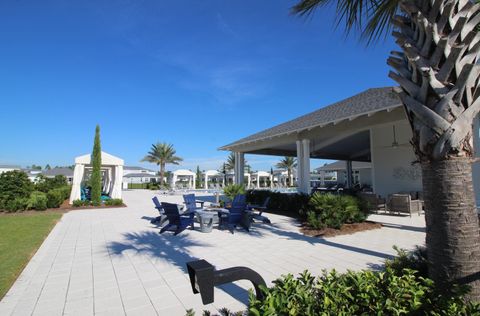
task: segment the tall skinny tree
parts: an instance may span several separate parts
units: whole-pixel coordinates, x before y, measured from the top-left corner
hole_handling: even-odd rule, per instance
[[[296,158],[292,157],[288,157],[286,156],[276,164],[276,168],[278,168],[283,169],[287,171],[288,181],[288,186],[291,186],[293,181],[292,180],[293,169],[297,166]]]
[[[480,35],[477,31],[480,23],[480,5],[468,0],[369,0],[365,1],[347,0],[302,0],[292,9],[295,14],[307,14],[318,8],[335,2],[339,21],[345,22],[347,30],[360,29],[366,39],[374,40],[393,27],[393,35],[401,50],[392,52],[388,63],[394,70],[388,75],[400,85],[396,90],[403,103],[413,134],[411,142],[422,169],[426,216],[426,243],[429,262],[429,275],[436,283],[439,289],[450,289],[452,283],[469,284],[471,288],[469,299],[480,302],[480,234],[472,181],[472,162],[474,157],[473,140],[473,121],[480,111],[479,67]]]
[[[101,153],[100,132],[100,128],[97,124],[95,131],[94,145],[91,157],[92,168],[92,172],[90,180],[91,190],[91,200],[92,204],[97,206],[101,204],[102,183],[101,166]]]
[[[176,151],[172,145],[165,142],[162,143],[158,142],[156,144],[152,144],[150,151],[147,154],[141,161],[144,162],[154,163],[160,167],[160,180],[162,185],[164,185],[165,168],[167,164],[172,164],[177,165],[184,160],[180,157],[176,156]]]

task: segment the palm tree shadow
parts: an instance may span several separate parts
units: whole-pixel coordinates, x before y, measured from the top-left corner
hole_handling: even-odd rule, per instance
[[[190,247],[210,247],[212,246],[191,237],[196,237],[185,233],[174,236],[168,232],[161,235],[154,231],[145,231],[136,233],[127,233],[123,234],[125,242],[111,242],[107,245],[112,256],[122,256],[133,253],[148,256],[155,260],[161,260],[170,264],[177,268],[184,273],[188,273],[186,263],[201,259],[191,254],[188,249]],[[245,303],[245,295],[246,290],[234,283],[217,287],[240,302]]]

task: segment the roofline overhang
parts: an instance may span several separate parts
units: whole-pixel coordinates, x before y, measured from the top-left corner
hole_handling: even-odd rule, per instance
[[[270,136],[260,138],[253,140],[249,140],[242,142],[237,143],[233,143],[218,148],[217,150],[228,151],[235,151],[234,148],[248,144],[254,143],[283,136],[286,136],[297,133],[298,134],[305,131],[309,131],[315,128],[322,128],[326,126],[331,124],[336,125],[342,122],[347,120],[352,121],[360,117],[366,116],[370,117],[377,113],[385,111],[390,112],[399,107],[403,107],[403,104],[399,103],[399,104],[392,106],[363,113],[354,115],[340,119],[335,120],[319,124],[312,125],[308,127],[301,128],[293,131],[285,132]]]

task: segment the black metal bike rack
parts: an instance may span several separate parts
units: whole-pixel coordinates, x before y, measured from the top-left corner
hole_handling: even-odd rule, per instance
[[[193,292],[195,294],[200,293],[203,304],[209,304],[214,302],[214,286],[229,283],[240,280],[247,280],[251,281],[255,289],[257,299],[263,300],[263,294],[260,288],[261,285],[266,287],[266,284],[264,280],[258,273],[251,269],[246,267],[234,267],[216,271],[214,266],[205,260],[201,260],[193,261],[186,263]]]

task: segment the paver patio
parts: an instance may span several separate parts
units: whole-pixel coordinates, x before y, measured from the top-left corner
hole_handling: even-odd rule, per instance
[[[127,208],[95,210],[77,210],[66,214],[53,230],[10,290],[0,303],[0,315],[184,315],[186,309],[192,308],[199,313],[205,309],[213,311],[225,306],[234,312],[243,309],[248,298],[246,290],[251,284],[241,281],[215,289],[215,303],[203,307],[199,295],[193,295],[184,263],[197,259],[205,259],[220,269],[240,265],[250,267],[262,275],[268,284],[282,274],[302,272],[305,268],[318,275],[323,269],[335,269],[342,271],[353,269],[378,268],[384,259],[394,254],[393,245],[409,249],[424,242],[424,216],[402,217],[379,215],[372,215],[370,219],[384,223],[384,228],[325,239],[302,236],[293,220],[283,216],[269,215],[273,225],[254,224],[250,233],[238,230],[233,235],[228,232],[214,229],[212,233],[187,230],[177,236],[167,233],[158,235],[159,228],[149,222],[157,214],[151,201],[156,191],[124,191],[124,198]],[[181,202],[181,196],[159,195],[160,201]]]

